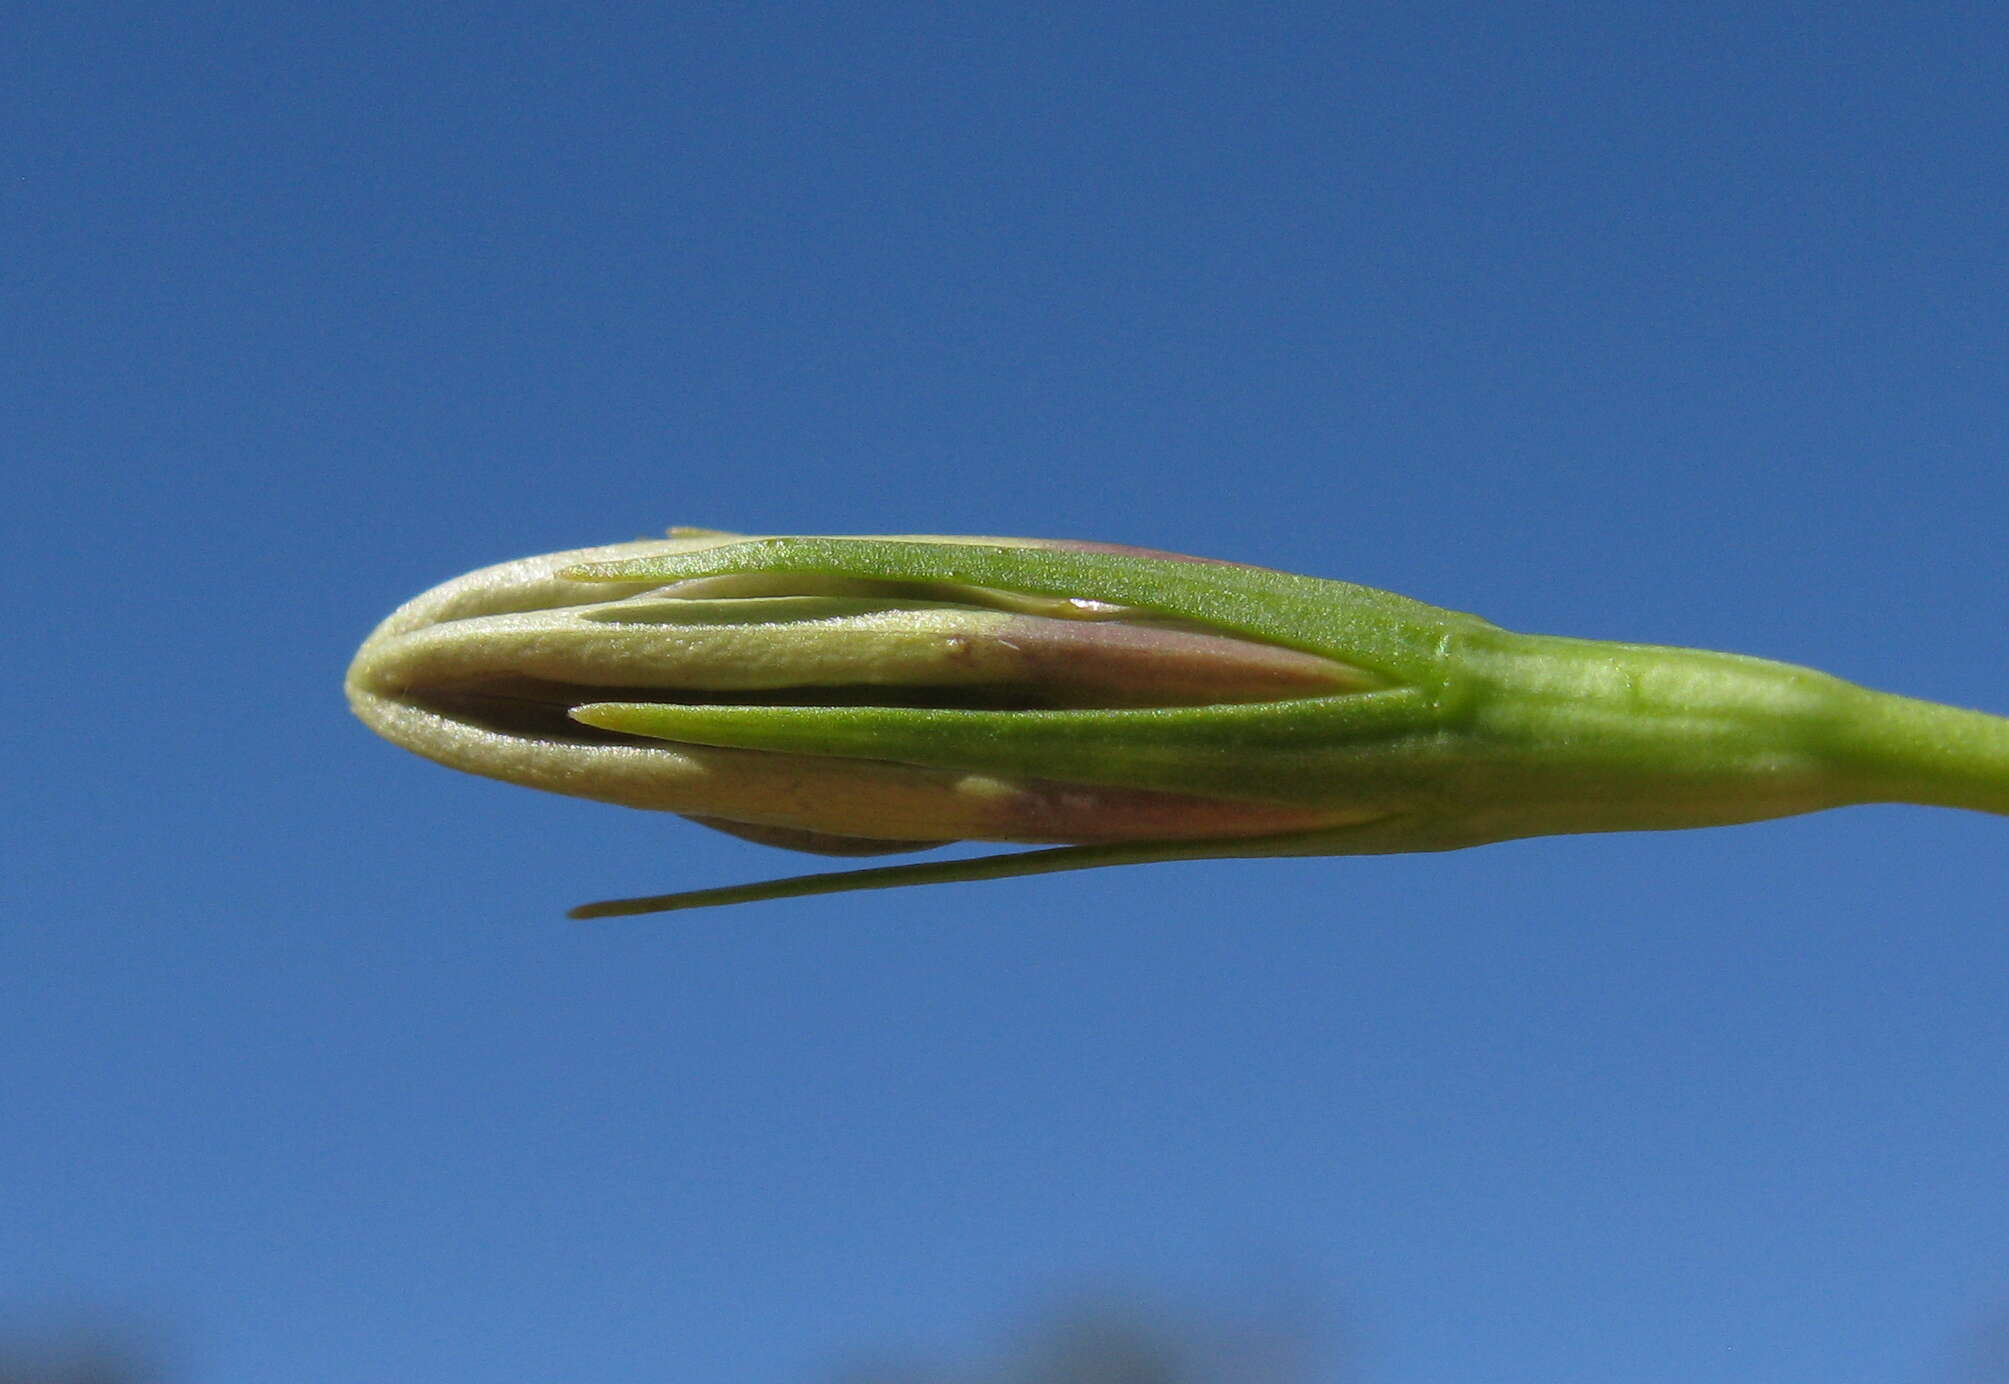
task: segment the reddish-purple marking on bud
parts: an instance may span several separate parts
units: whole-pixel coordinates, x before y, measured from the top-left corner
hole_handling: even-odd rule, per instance
[[[1197,705],[1273,701],[1362,691],[1382,685],[1374,675],[1323,656],[1233,637],[1119,621],[1074,621],[1014,616],[987,636],[985,642],[1011,650],[1021,681],[1057,704],[1112,707]]]
[[[1035,543],[1025,545],[1060,551],[1127,556],[1202,565],[1240,568],[1259,571],[1276,570],[1229,560],[1185,554],[1150,548],[1085,540],[1041,540]]]
[[[967,786],[965,792],[997,792],[989,837],[1007,841],[1096,843],[1135,840],[1188,840],[1261,836],[1344,825],[1380,814],[1277,804],[1242,802],[1150,790],[1081,785],[1046,780],[996,781],[996,788]]]

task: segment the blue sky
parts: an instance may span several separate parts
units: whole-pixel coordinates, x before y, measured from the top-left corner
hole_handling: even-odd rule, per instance
[[[2009,35],[1984,5],[1128,5],[90,5],[17,8],[1,60],[5,451],[17,502],[1,520],[13,615],[0,936],[0,1316],[120,1322],[200,1384],[830,1379],[856,1359],[957,1359],[1084,1291],[1228,1314],[1288,1297],[1373,1384],[1992,1381],[2009,1304],[2009,834],[1997,818],[1887,806],[1723,831],[1525,842],[1442,856],[1158,866],[579,926],[569,904],[792,871],[798,860],[650,816],[458,776],[377,741],[342,706],[342,668],[376,619],[430,584],[488,562],[693,524],[767,532],[1007,532],[1138,543],[1366,582],[1546,632],[1695,644],[1800,661],[1891,690],[2005,712],[2009,418]]]

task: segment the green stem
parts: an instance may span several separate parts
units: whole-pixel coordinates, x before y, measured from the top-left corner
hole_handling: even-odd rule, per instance
[[[1720,825],[1866,802],[1906,802],[2009,814],[2009,719],[1865,689],[1808,668],[1707,651],[1483,631],[1462,637],[1463,672],[1446,693],[1476,735],[1467,762],[1494,765],[1491,776],[1475,775],[1453,790],[1461,804],[1479,804],[1479,831],[1503,835]],[[1490,803],[1499,826],[1483,819]]]
[[[2009,815],[2009,718],[1859,688],[1835,747],[1836,756],[1862,777],[1867,799],[1952,807]]]

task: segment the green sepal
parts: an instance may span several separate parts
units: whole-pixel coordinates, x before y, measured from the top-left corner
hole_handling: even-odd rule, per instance
[[[1429,698],[1415,688],[1398,688],[1276,703],[1123,710],[998,711],[861,706],[729,706],[616,702],[591,703],[572,709],[572,718],[604,730],[687,744],[891,761],[944,769],[1277,802],[1356,805],[1381,776],[1376,772],[1439,753]],[[1391,789],[1414,779],[1396,772],[1388,778]]]
[[[1100,867],[1170,862],[1268,857],[1333,855],[1410,847],[1381,845],[1371,830],[1380,823],[1365,823],[1309,833],[1223,841],[1135,842],[1060,847],[952,860],[809,874],[743,884],[592,903],[573,907],[567,915],[576,920],[639,916],[724,905],[925,885],[1014,878]]]
[[[559,574],[575,581],[665,582],[754,573],[800,573],[902,582],[951,583],[1057,597],[1086,597],[1203,623],[1217,632],[1231,632],[1364,666],[1402,683],[1428,679],[1444,639],[1462,630],[1492,628],[1487,621],[1372,588],[1248,566],[1024,546],[828,538],[766,538],[694,551],[575,566]]]

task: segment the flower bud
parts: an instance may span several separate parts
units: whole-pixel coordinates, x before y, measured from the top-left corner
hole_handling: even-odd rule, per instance
[[[726,540],[710,535],[579,550],[478,571],[427,593],[395,613],[362,648],[348,684],[356,713],[387,738],[451,766],[545,789],[636,807],[671,810],[760,841],[840,854],[963,839],[1056,842],[1261,835],[1334,824],[1350,815],[1317,807],[879,760],[721,747],[663,738],[623,722],[641,707],[1059,709],[1235,705],[1346,693],[1380,685],[1372,674],[1319,655],[1205,630],[1090,598],[1046,598],[949,582],[891,582],[792,575],[777,579],[714,577],[671,583],[574,580],[564,575],[580,565],[705,553]]]
[[[676,813],[763,843],[842,855],[907,850],[960,838],[1069,846],[988,863],[903,867],[652,901],[656,907],[1176,857],[1439,850],[1544,833],[1721,825],[1864,801],[1904,800],[2009,812],[2009,721],[1864,690],[1806,669],[1719,653],[1513,634],[1477,618],[1351,584],[1110,545],[1002,539],[758,539],[678,529],[669,538],[547,555],[481,570],[430,591],[395,612],[364,644],[348,675],[352,707],[385,738],[453,767],[552,791]]]

